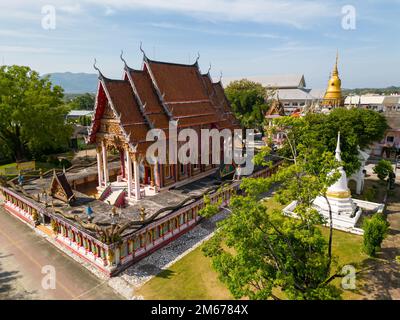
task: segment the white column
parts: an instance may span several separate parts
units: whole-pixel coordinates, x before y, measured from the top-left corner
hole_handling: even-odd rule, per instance
[[[160,175],[159,173],[159,169],[158,160],[156,159],[154,166],[154,182],[155,186],[154,186],[156,193],[157,191],[157,187],[161,185]]]
[[[102,150],[103,160],[104,178],[104,182],[106,185],[109,181],[108,167],[107,158],[107,150],[104,141],[102,141]]]
[[[135,188],[135,192],[136,200],[140,200],[140,178],[139,173],[140,175],[139,169],[139,165],[135,155],[134,164],[134,174]]]
[[[96,151],[97,156],[97,160],[98,178],[98,186],[101,187],[103,183],[103,174],[102,170],[101,165],[102,160],[101,149],[97,148]]]
[[[128,183],[128,197],[130,200],[132,193],[132,162],[128,150],[125,150],[126,158],[126,171]]]

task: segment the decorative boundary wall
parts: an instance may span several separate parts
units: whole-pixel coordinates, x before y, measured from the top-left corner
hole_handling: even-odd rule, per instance
[[[66,219],[53,214],[30,199],[25,198],[5,187],[0,187],[5,199],[4,207],[8,212],[35,229],[40,223],[44,224],[44,216],[50,217],[50,226],[55,240],[74,254],[82,258],[107,276],[113,276],[136,262],[172,241],[195,226],[202,219],[197,213],[204,207],[204,199],[200,199],[169,214],[145,226],[134,233],[124,236],[119,243],[115,243],[108,245],[103,243],[88,233],[75,227]],[[211,201],[215,203],[222,199],[222,205],[227,205],[240,186],[240,181],[236,181],[209,196]],[[254,173],[251,177],[267,177],[274,173],[281,162],[275,164],[273,168],[265,168]]]
[[[333,214],[333,221],[332,225],[334,229],[340,230],[346,232],[358,235],[364,235],[364,230],[355,226],[362,214],[362,210],[360,210],[354,218],[352,218],[345,216],[340,216],[336,214]],[[382,213],[384,209],[384,204],[382,204],[355,199],[353,199],[355,204],[362,209],[368,210],[374,212]],[[294,211],[297,205],[297,201],[293,201],[282,210],[284,214],[291,217],[298,218],[298,215]],[[328,220],[325,226],[329,228],[329,217],[323,216],[328,219]]]

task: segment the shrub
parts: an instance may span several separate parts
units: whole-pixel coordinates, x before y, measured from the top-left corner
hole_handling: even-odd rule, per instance
[[[382,243],[388,232],[389,224],[385,218],[383,214],[377,213],[370,218],[365,219],[363,224],[364,234],[363,248],[366,253],[370,256],[375,256],[376,252],[380,249]]]
[[[377,165],[374,166],[373,171],[378,177],[381,181],[385,181],[389,176],[392,171],[393,173],[393,167],[391,162],[383,159],[379,161]]]

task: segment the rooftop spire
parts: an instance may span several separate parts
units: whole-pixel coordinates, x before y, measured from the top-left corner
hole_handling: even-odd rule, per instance
[[[334,69],[332,75],[333,76],[338,76],[339,72],[338,71],[338,58],[339,56],[338,51],[337,49],[336,59]]]
[[[123,57],[123,51],[121,48],[120,58],[124,63],[124,67],[127,67],[127,63],[125,59]]]
[[[336,160],[340,162],[342,161],[341,156],[340,139],[340,130],[338,133],[337,146],[335,152],[335,156]]]
[[[195,62],[194,65],[198,65],[198,62],[200,58],[200,54],[199,51]]]
[[[211,63],[210,61],[209,67],[207,73],[209,76],[211,68]]]
[[[140,41],[140,50],[143,54],[144,59],[148,59],[147,58],[146,54],[142,47],[142,41]]]
[[[97,65],[97,61],[95,57],[94,60],[93,68],[98,71],[99,75],[99,78],[103,78],[104,77],[100,70],[97,66],[96,63]]]

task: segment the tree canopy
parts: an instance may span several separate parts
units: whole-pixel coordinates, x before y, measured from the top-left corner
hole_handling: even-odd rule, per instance
[[[219,275],[220,280],[225,283],[235,298],[249,297],[251,299],[280,299],[276,292],[283,292],[288,299],[341,299],[341,291],[332,284],[332,280],[345,275],[332,252],[333,236],[333,226],[332,211],[326,194],[327,188],[339,178],[338,167],[343,165],[350,174],[359,168],[359,148],[366,148],[373,142],[381,139],[387,127],[385,117],[373,111],[356,109],[352,110],[338,109],[328,114],[310,114],[301,118],[283,117],[276,120],[274,129],[285,133],[286,140],[283,147],[278,154],[271,153],[270,147],[265,147],[254,158],[255,164],[269,165],[274,156],[284,160],[278,171],[268,178],[244,178],[240,186],[240,195],[233,196],[227,209],[230,215],[219,223],[215,236],[204,246],[204,253],[212,259],[212,265]],[[272,210],[261,199],[275,187],[274,198],[283,204],[296,201],[294,213],[298,219],[286,216],[282,210]],[[328,205],[328,218],[323,217],[313,206],[314,199],[318,196],[324,197]],[[213,203],[206,197],[205,206],[199,213],[206,217],[212,216],[220,210],[219,203]],[[338,131],[341,132],[342,163],[337,162],[333,154],[336,147]],[[319,226],[326,225],[330,228],[328,240],[323,236]]]
[[[239,120],[244,128],[252,128],[262,130],[265,119],[265,114],[269,107],[267,100],[268,91],[261,84],[244,79],[241,80],[233,81],[225,88],[225,92],[228,99],[229,100],[235,115]]]
[[[72,110],[93,110],[94,108],[95,101],[95,97],[94,95],[89,93],[85,93],[85,94],[74,97],[68,104],[69,108]]]
[[[332,252],[332,218],[328,222],[330,229],[329,240],[325,239],[318,226],[327,222],[312,206],[315,196],[326,196],[327,187],[338,179],[339,175],[336,169],[339,165],[331,152],[320,153],[315,150],[299,148],[293,149],[292,158],[283,165],[277,173],[267,178],[245,178],[240,187],[243,193],[233,197],[228,208],[230,215],[221,222],[214,238],[207,243],[204,249],[205,255],[212,257],[212,265],[219,275],[220,280],[225,283],[235,298],[248,297],[252,299],[279,299],[275,292],[282,291],[288,299],[340,299],[341,292],[331,283],[334,278],[342,276]],[[298,201],[295,211],[298,219],[285,216],[280,210],[269,210],[268,205],[260,201],[263,196],[272,186],[276,187],[275,198],[284,204],[294,200]],[[218,204],[213,204],[206,198],[205,207],[199,214],[208,217],[219,211]],[[256,163],[261,164],[263,157],[256,157]]]
[[[30,155],[40,154],[40,153],[53,148],[58,148],[62,145],[66,145],[73,129],[65,123],[65,119],[68,109],[62,102],[63,94],[62,88],[58,86],[53,86],[47,77],[41,78],[38,73],[25,66],[0,66],[0,141],[15,160],[22,160],[27,159]]]
[[[385,131],[388,127],[385,117],[381,114],[371,110],[361,109],[357,108],[348,110],[343,108],[338,108],[327,114],[309,114],[302,118],[286,117],[275,120],[277,130],[282,130],[292,137],[295,145],[304,148],[316,149],[321,153],[335,150],[337,141],[337,133],[341,131],[341,143],[342,157],[346,172],[349,176],[356,171],[360,166],[359,155],[359,149],[366,149],[374,142],[381,140],[384,136]],[[287,140],[283,148],[278,152],[283,156],[291,155],[292,147]]]
[[[373,171],[378,177],[381,181],[384,181],[391,176],[389,175],[394,172],[393,166],[391,162],[387,160],[382,159],[374,166]]]

